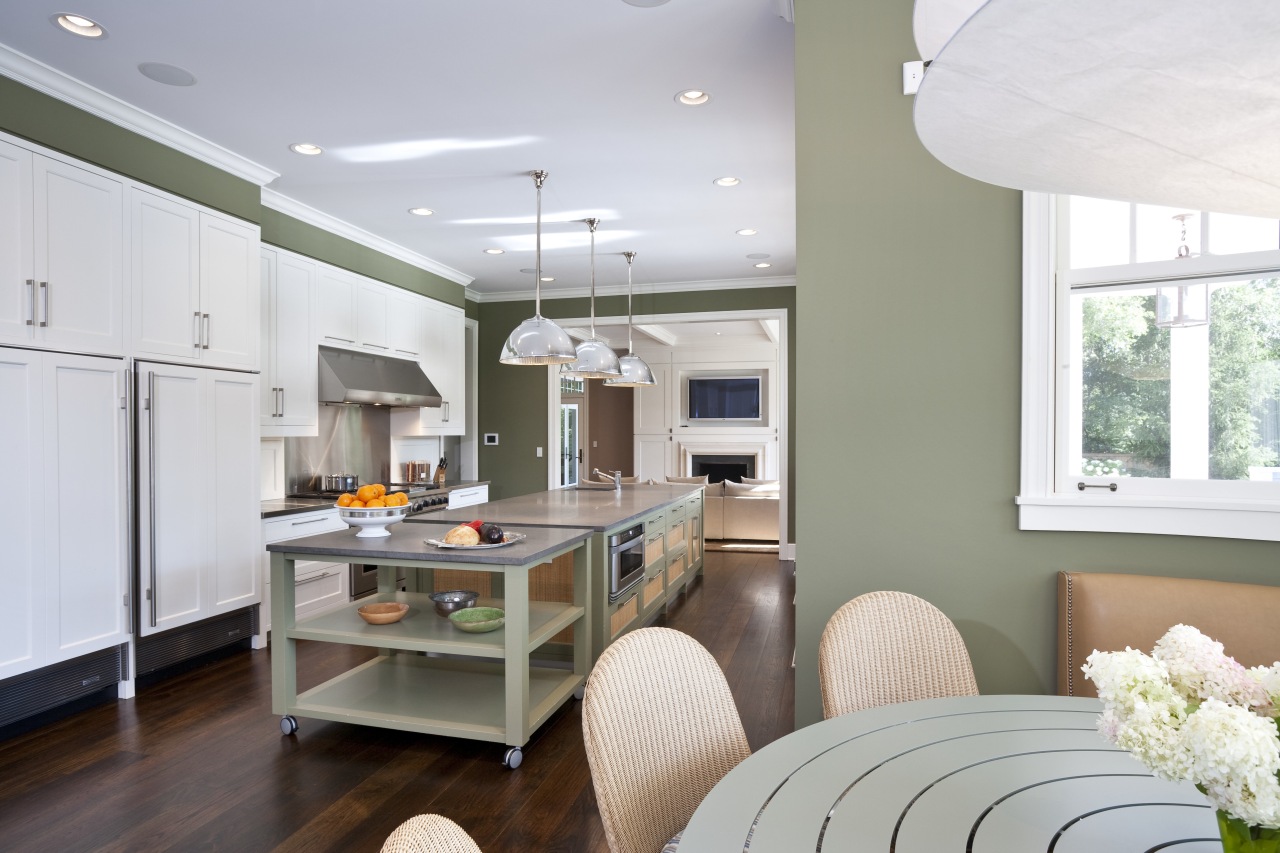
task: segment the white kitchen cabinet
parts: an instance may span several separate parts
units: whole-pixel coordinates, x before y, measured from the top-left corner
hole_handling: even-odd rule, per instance
[[[124,355],[124,227],[123,184],[119,181],[0,140],[0,276],[0,342],[98,354]]]
[[[371,281],[360,281],[357,286],[357,343],[360,347],[378,352],[387,352],[390,348],[388,332],[388,318],[389,286]]]
[[[671,379],[671,364],[650,364],[656,385],[636,388],[634,411],[634,430],[636,434],[658,434],[669,435],[674,421],[673,413],[678,411],[678,395],[673,391]]]
[[[169,196],[135,187],[131,189],[133,326],[132,349],[137,354],[158,356],[202,365],[257,369],[259,360],[259,233],[257,227],[206,212]]]
[[[317,349],[314,332],[316,264],[308,259],[286,252],[263,248],[260,260],[262,289],[261,338],[264,371],[261,384],[260,421],[262,436],[313,436],[317,434]]]
[[[145,636],[259,603],[260,529],[258,426],[258,378],[252,374],[174,365],[141,363],[138,368],[139,423],[139,537],[141,608],[140,633]]]
[[[420,358],[423,350],[424,334],[423,321],[426,299],[418,295],[393,288],[387,300],[387,321],[388,343],[393,354],[397,356],[416,360]]]
[[[357,341],[356,319],[357,315],[356,299],[357,279],[353,274],[321,263],[318,267],[317,294],[317,335],[320,343],[354,345]]]
[[[421,413],[425,434],[442,435],[463,435],[465,431],[465,311],[433,301],[427,304],[424,314],[424,351],[420,364],[441,395],[441,407],[422,408]]]
[[[16,416],[0,419],[0,435],[12,481],[29,487],[24,499],[11,501],[0,517],[0,536],[5,544],[5,559],[0,562],[0,579],[6,594],[0,601],[0,679],[127,642],[129,629],[128,590],[128,547],[125,367],[120,359],[0,348],[0,393],[16,407]],[[69,512],[68,495],[93,495],[92,512]]]
[[[302,561],[297,564],[294,581],[295,611],[297,616],[311,615],[347,603],[350,599],[350,564],[320,560],[316,561]],[[264,520],[262,524],[264,545],[317,534],[347,529],[347,525],[338,517],[337,510],[333,508],[294,514]],[[260,551],[260,569],[263,580],[259,649],[266,646],[265,638],[271,626],[270,615],[270,555],[264,548]]]

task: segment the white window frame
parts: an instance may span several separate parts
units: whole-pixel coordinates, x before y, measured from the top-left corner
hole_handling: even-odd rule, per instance
[[[1027,192],[1023,193],[1023,271],[1021,484],[1017,502],[1021,530],[1039,530],[1137,533],[1280,541],[1280,500],[1213,497],[1167,497],[1113,493],[1104,490],[1070,491],[1056,479],[1057,381],[1066,377],[1067,364],[1059,368],[1056,354],[1061,309],[1057,284],[1056,238],[1058,225],[1054,195]],[[1233,265],[1246,274],[1255,261],[1270,261],[1257,267],[1274,266],[1275,252],[1233,258]],[[1176,268],[1182,276],[1194,270],[1181,260]],[[1206,483],[1206,492],[1213,491],[1212,483]]]

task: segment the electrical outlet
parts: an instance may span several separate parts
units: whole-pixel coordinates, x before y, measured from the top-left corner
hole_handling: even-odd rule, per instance
[[[543,458],[543,448],[540,446],[536,448],[536,454],[537,458]]]
[[[499,434],[493,433],[486,433],[484,436],[484,444],[487,446],[495,446],[499,445]]]
[[[903,64],[903,95],[909,95],[914,94],[918,91],[920,84],[925,72],[925,63],[922,61],[911,61]]]
[[[592,447],[593,449],[598,447],[598,442],[593,440],[592,443]]]

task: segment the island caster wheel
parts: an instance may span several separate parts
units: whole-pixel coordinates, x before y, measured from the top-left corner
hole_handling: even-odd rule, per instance
[[[522,749],[519,747],[512,747],[506,750],[503,760],[503,765],[509,769],[516,769],[521,765],[523,757]]]
[[[285,715],[280,720],[280,728],[283,734],[287,736],[295,734],[299,728],[297,719],[291,715]]]
[[[585,693],[585,684],[577,686],[573,693],[575,699],[579,701],[583,700]]]

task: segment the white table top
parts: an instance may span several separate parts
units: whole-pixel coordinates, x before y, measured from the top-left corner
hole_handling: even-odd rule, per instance
[[[742,853],[750,832],[749,853],[888,851],[895,853],[1034,853],[1112,853],[1166,850],[1182,853],[1222,853],[1213,809],[1192,784],[1156,780],[1139,761],[1105,741],[1094,728],[1101,707],[1098,700],[1052,696],[980,696],[905,703],[862,711],[805,727],[763,748],[730,772],[699,806],[683,836],[680,848],[701,853]]]

